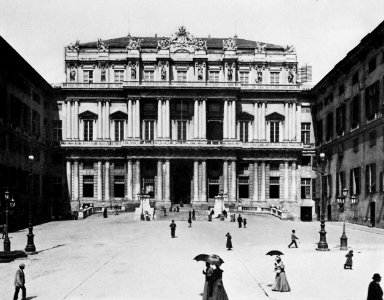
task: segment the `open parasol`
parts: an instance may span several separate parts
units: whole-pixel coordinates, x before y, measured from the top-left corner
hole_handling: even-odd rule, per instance
[[[225,262],[217,255],[213,254],[210,255],[208,254],[199,254],[193,259],[197,261],[202,261],[207,262],[211,264],[217,265],[221,266],[220,265]]]
[[[268,255],[272,256],[277,255],[284,255],[281,251],[277,250],[272,250],[267,253],[265,254]]]

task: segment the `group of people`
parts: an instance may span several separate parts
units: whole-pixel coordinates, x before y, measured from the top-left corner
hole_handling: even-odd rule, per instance
[[[223,270],[222,269],[221,270],[219,265],[215,265],[215,269],[212,268],[210,263],[208,261],[206,264],[206,268],[205,272],[203,269],[203,273],[205,276],[205,280],[203,296],[203,300],[228,300],[228,298],[223,284],[222,277]]]

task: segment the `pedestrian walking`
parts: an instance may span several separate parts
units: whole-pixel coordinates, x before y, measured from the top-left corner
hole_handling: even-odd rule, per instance
[[[239,215],[237,219],[239,228],[243,227],[242,226],[243,219],[242,218],[240,214]]]
[[[295,230],[292,230],[291,237],[291,242],[288,246],[289,249],[293,244],[294,244],[297,249],[298,247],[296,242],[296,238],[297,240],[298,238],[295,234]]]
[[[246,218],[243,219],[243,224],[244,228],[246,228],[247,222]]]
[[[203,293],[203,300],[207,300],[209,299],[210,291],[210,284],[208,283],[212,282],[211,277],[213,273],[213,269],[208,261],[207,263],[206,261],[206,268],[205,272],[204,270],[202,271],[205,276],[205,281]]]
[[[288,292],[290,291],[290,287],[287,280],[285,272],[285,266],[280,257],[281,256],[277,256],[276,258],[275,267],[275,272],[276,274],[274,283],[272,286],[272,291]]]
[[[106,206],[103,210],[103,217],[106,218],[108,217],[108,214]]]
[[[13,300],[17,300],[20,289],[22,290],[22,299],[25,300],[26,298],[25,276],[24,273],[25,264],[21,263],[19,266],[19,268],[16,272],[14,284],[15,286],[15,291],[14,295]]]
[[[171,231],[171,237],[174,238],[175,238],[176,224],[175,225],[174,221],[173,219],[170,225]]]
[[[191,215],[188,219],[189,227],[193,226],[192,225],[192,220]]]
[[[352,271],[352,267],[353,261],[352,259],[353,255],[353,250],[351,250],[344,256],[347,258],[346,261],[344,265],[344,269],[351,269]]]
[[[195,211],[193,208],[192,213],[192,220],[195,220]]]
[[[223,284],[222,277],[223,270],[221,270],[219,265],[215,265],[216,269],[214,270],[212,274],[211,279],[213,282],[212,294],[210,300],[228,300],[228,296],[227,295]]]
[[[192,213],[190,209],[189,212],[189,218],[192,218]]]
[[[375,273],[372,278],[373,280],[369,285],[368,289],[368,293],[367,300],[383,300],[383,291],[379,283],[381,281],[381,277],[380,274],[376,273]]]
[[[231,250],[233,248],[232,243],[232,238],[229,232],[226,234],[227,239],[226,246],[227,250]]]

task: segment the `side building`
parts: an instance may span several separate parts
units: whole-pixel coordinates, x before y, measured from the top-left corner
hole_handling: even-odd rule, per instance
[[[276,206],[286,209],[290,217],[311,220],[314,213],[312,182],[317,175],[311,170],[315,153],[313,128],[309,97],[297,80],[298,63],[294,48],[235,38],[195,38],[181,26],[171,37],[149,37],[135,38],[131,36],[103,41],[70,44],[65,50],[66,82],[62,84],[58,105],[63,134],[61,145],[66,160],[66,175],[72,210],[78,210],[81,204],[93,204],[97,209],[103,205],[136,206],[140,200],[139,194],[145,192],[159,206],[181,203],[207,208],[221,191],[225,194],[228,205],[248,209]]]
[[[359,44],[346,55],[311,91],[314,99],[313,113],[316,124],[316,140],[319,151],[326,154],[327,164],[325,168],[326,182],[323,189],[327,204],[327,220],[338,220],[342,211],[339,210],[338,199],[342,201],[342,193],[344,188],[348,193],[344,206],[346,220],[352,222],[374,226],[384,227],[384,184],[383,180],[384,162],[384,116],[384,21],[379,26],[361,40]]]
[[[29,204],[30,197],[29,192],[30,183],[32,182],[32,192],[31,199],[34,224],[49,221],[53,217],[61,215],[65,204],[61,202],[64,191],[62,188],[61,163],[62,162],[58,146],[61,139],[61,132],[56,106],[54,89],[0,36],[0,192],[1,208],[0,223],[5,224],[5,192],[8,191],[11,198],[15,199],[15,205],[10,216],[10,229],[18,229],[24,227],[28,224]],[[30,160],[28,156],[33,156],[34,160]]]

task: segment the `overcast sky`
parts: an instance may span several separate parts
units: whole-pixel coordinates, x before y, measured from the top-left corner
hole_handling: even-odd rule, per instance
[[[64,46],[78,39],[82,42],[95,41],[99,38],[106,39],[122,37],[129,33],[133,36],[169,36],[175,32],[180,25],[185,25],[190,33],[196,37],[220,37],[227,38],[236,34],[241,38],[281,45],[294,45],[297,51],[299,64],[307,63],[313,66],[313,84],[317,83],[323,76],[370,32],[384,20],[384,0],[231,0],[196,0],[190,1],[178,0],[33,0],[0,0],[0,35],[18,52],[50,83],[64,82]]]

